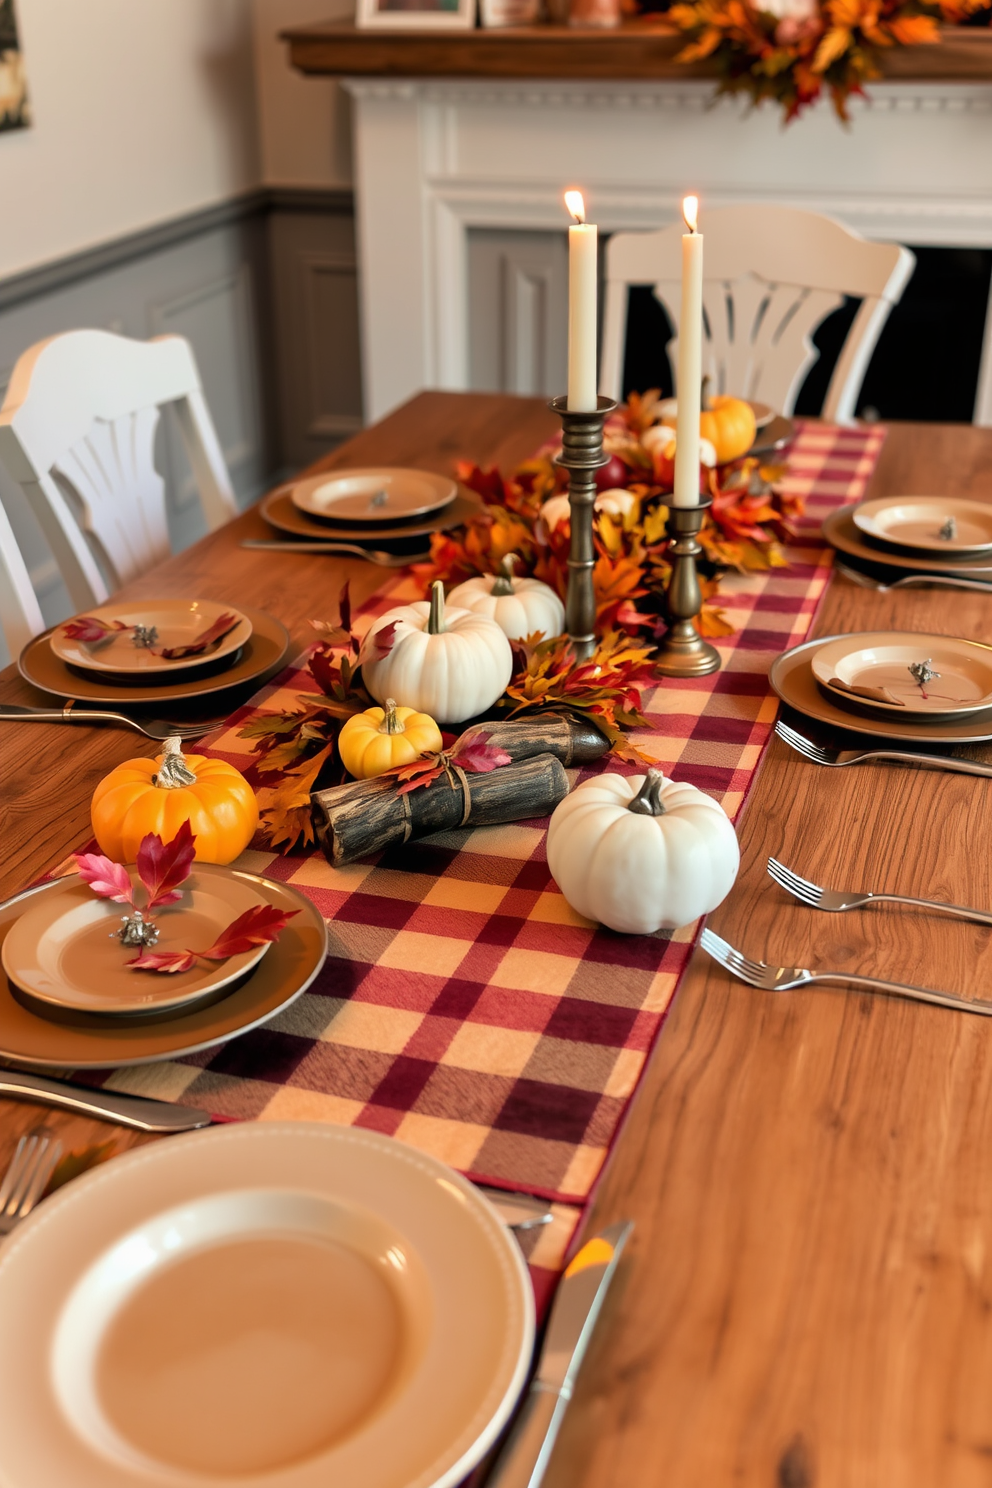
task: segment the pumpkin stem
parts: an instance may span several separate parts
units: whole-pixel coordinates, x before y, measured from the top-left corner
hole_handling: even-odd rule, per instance
[[[404,726],[397,716],[395,699],[387,698],[385,708],[384,716],[377,732],[389,735],[396,735],[404,732]]]
[[[660,792],[665,780],[662,770],[650,767],[638,794],[629,802],[628,808],[631,812],[656,817],[667,813],[667,809],[661,800]]]
[[[701,407],[702,411],[712,411],[712,404],[709,391],[711,383],[711,378],[708,374],[703,376],[701,386]]]
[[[444,592],[443,583],[439,580],[435,580],[432,585],[427,631],[427,635],[436,635],[444,632],[446,628],[444,621]]]
[[[517,554],[506,554],[500,563],[499,574],[492,587],[491,594],[498,597],[513,595],[515,591],[512,583],[514,566],[517,561]]]
[[[184,788],[196,783],[196,775],[189,767],[181,749],[181,740],[179,736],[173,736],[165,741],[162,761],[159,771],[152,778],[152,783],[159,788],[170,789]]]

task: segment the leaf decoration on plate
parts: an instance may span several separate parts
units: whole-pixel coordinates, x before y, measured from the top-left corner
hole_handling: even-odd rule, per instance
[[[197,636],[188,644],[157,649],[155,654],[166,660],[182,660],[200,655],[217,645],[240,624],[240,617],[225,611],[208,628]]]
[[[134,906],[133,887],[128,869],[103,855],[92,853],[74,854],[79,875],[99,897],[107,898],[114,902]]]
[[[187,819],[181,825],[169,843],[165,844],[157,834],[149,833],[141,840],[136,861],[138,874],[148,894],[146,912],[160,906],[177,902],[182,897],[179,887],[189,876],[195,856],[195,837]]]
[[[134,628],[117,621],[107,621],[94,616],[82,616],[65,623],[62,627],[63,634],[67,639],[76,640],[86,644],[96,644],[117,633]]]
[[[281,911],[271,904],[260,903],[247,910],[227,927],[213,945],[201,951],[189,949],[177,951],[144,951],[137,957],[126,963],[129,968],[174,974],[192,970],[198,960],[225,960],[276,940],[290,920],[298,911]]]

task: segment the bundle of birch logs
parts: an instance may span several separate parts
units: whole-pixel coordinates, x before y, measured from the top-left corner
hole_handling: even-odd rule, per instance
[[[450,753],[455,754],[472,740],[484,740],[487,747],[504,750],[511,761],[486,773],[472,774],[453,768],[422,788],[402,793],[394,776],[350,782],[311,794],[311,812],[316,838],[329,861],[339,867],[406,841],[462,826],[476,827],[545,816],[569,793],[567,768],[597,760],[610,748],[609,740],[588,717],[570,713],[549,713],[542,716],[473,725],[459,739]]]

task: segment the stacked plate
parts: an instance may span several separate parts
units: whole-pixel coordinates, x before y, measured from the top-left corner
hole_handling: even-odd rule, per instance
[[[28,1067],[105,1068],[149,1063],[195,1053],[257,1027],[294,1001],[313,981],[326,958],[326,923],[310,901],[291,887],[224,866],[197,863],[176,904],[156,909],[153,916],[160,933],[156,952],[206,948],[242,913],[263,902],[293,916],[275,942],[217,962],[197,961],[191,970],[170,974],[128,969],[126,963],[140,953],[120,943],[122,906],[97,897],[75,876],[40,885],[0,908],[0,1057]]]
[[[992,506],[956,497],[910,496],[880,498],[839,509],[824,521],[823,533],[826,540],[856,566],[883,571],[891,576],[914,574],[948,574],[992,580]]]
[[[236,687],[259,686],[286,662],[291,639],[281,623],[263,611],[211,601],[162,599],[113,603],[98,607],[37,637],[26,646],[19,659],[20,674],[36,687],[66,699],[107,704],[176,702],[211,696]]]
[[[209,1488],[455,1488],[482,1458],[505,1425],[527,1375],[534,1335],[533,1291],[519,1247],[484,1198],[451,1169],[391,1138],[358,1128],[249,1122],[146,1145],[65,1186],[19,1227],[0,1255],[0,1477],[7,1488]]]
[[[946,744],[992,740],[992,647],[972,640],[931,634],[875,632],[813,640],[776,658],[769,679],[780,700],[808,718],[854,732],[916,744]]]
[[[295,538],[370,546],[412,557],[428,552],[431,533],[460,525],[479,513],[480,500],[448,477],[416,469],[381,467],[345,470],[311,477],[274,491],[260,504],[263,517],[277,530]]]

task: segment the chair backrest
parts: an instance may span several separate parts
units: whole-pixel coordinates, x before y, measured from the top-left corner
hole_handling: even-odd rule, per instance
[[[22,488],[40,521],[73,602],[83,609],[106,600],[109,589],[93,554],[97,550],[114,584],[126,583],[169,553],[164,484],[153,463],[154,440],[162,406],[173,407],[211,531],[236,515],[236,505],[222,453],[203,395],[191,347],[183,337],[169,335],[143,343],[99,330],[78,330],[52,337],[33,346],[17,360],[0,414],[0,463]]]
[[[45,628],[44,622],[30,576],[6,512],[0,503],[0,626],[11,658],[16,659],[23,647]]]
[[[811,339],[817,325],[849,295],[862,301],[833,372],[822,412],[824,418],[849,423],[870,357],[889,312],[898,301],[916,263],[912,252],[896,244],[868,242],[829,216],[770,204],[709,209],[701,225],[705,234],[703,372],[710,376],[712,390],[762,400],[781,412],[791,413],[807,372],[819,355]],[[620,398],[629,286],[650,284],[666,310],[676,335],[667,348],[675,371],[680,301],[682,223],[658,231],[614,234],[606,248],[606,294],[600,388],[608,396]]]

